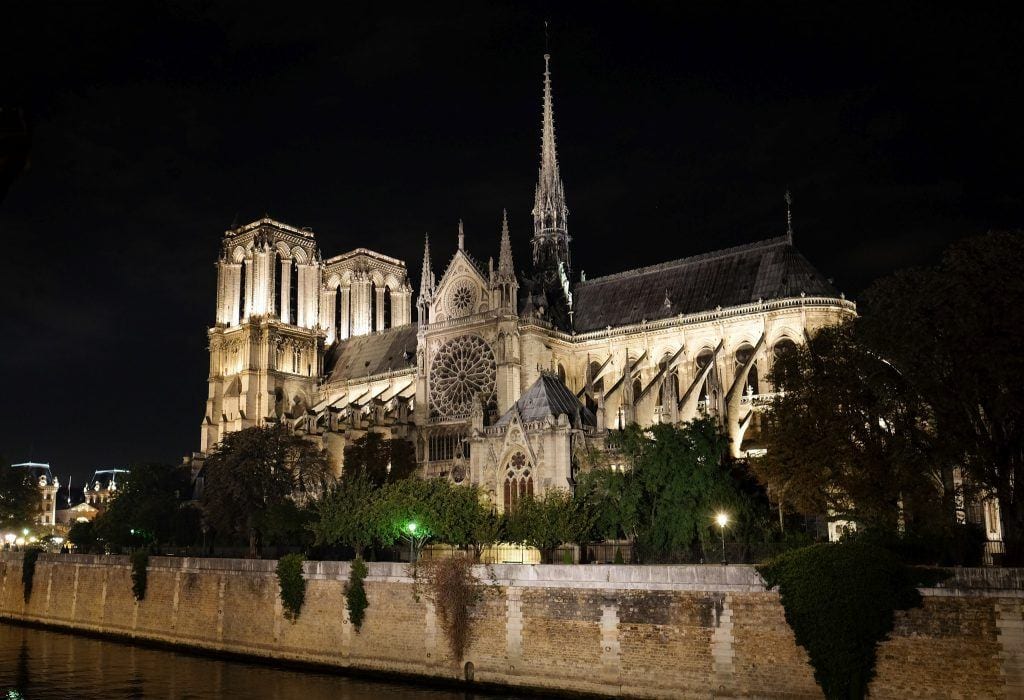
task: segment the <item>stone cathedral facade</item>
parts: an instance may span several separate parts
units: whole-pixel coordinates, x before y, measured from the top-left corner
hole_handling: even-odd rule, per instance
[[[765,378],[775,357],[818,328],[853,316],[857,309],[795,249],[790,224],[778,237],[588,280],[573,268],[568,206],[556,152],[549,57],[545,56],[540,164],[534,204],[531,260],[513,260],[509,218],[495,216],[495,233],[469,245],[460,222],[455,246],[443,268],[436,267],[429,238],[425,243],[416,299],[417,323],[412,320],[412,284],[404,261],[363,248],[324,259],[312,232],[265,218],[225,233],[219,262],[216,324],[209,331],[209,393],[201,431],[201,451],[212,449],[227,432],[281,422],[324,445],[341,472],[344,445],[370,431],[413,441],[424,476],[479,484],[500,509],[526,494],[571,487],[586,450],[601,449],[607,431],[629,424],[679,423],[707,413],[721,421],[737,456],[756,452],[760,414],[773,393]]]

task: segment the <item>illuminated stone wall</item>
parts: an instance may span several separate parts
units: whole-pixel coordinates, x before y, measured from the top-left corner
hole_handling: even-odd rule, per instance
[[[470,662],[476,682],[637,697],[715,696],[821,697],[804,650],[796,645],[776,593],[766,591],[751,567],[536,566],[500,565],[479,569],[479,575],[496,577],[473,613],[473,638],[464,659],[455,664],[431,603],[415,596],[413,582],[402,564],[371,564],[366,585],[370,606],[361,632],[348,623],[343,592],[348,563],[307,562],[307,598],[298,621],[290,622],[282,615],[273,561],[150,558],[147,598],[138,604],[133,598],[127,558],[41,555],[36,568],[34,590],[28,606],[23,602],[20,555],[7,553],[0,560],[0,617],[216,651],[461,681]],[[946,588],[924,589],[924,607],[897,615],[896,631],[880,648],[872,698],[1020,697],[1024,691],[1024,574],[1017,570],[962,570]]]

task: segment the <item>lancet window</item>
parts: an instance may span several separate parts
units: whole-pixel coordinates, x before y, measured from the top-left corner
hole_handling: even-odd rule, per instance
[[[506,471],[506,478],[504,484],[504,502],[506,511],[513,509],[521,499],[534,496],[534,487],[531,472],[528,467],[526,455],[522,451],[518,451],[513,454],[508,463]]]

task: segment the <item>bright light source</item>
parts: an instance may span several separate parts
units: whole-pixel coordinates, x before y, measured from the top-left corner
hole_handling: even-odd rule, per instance
[[[57,545],[59,545],[63,544],[65,538],[57,536],[52,538],[52,542]]]
[[[27,528],[23,528],[22,533],[25,537],[26,536],[29,534],[29,529]]]
[[[23,537],[17,537],[16,541],[15,542],[19,547],[24,545],[25,543],[25,538]]]
[[[415,533],[415,532],[417,528],[417,524],[415,522],[412,522],[408,523],[407,528],[410,533]]]
[[[728,524],[729,519],[727,514],[723,512],[719,512],[716,516],[715,520],[718,525],[723,528]]]
[[[15,542],[16,536],[13,532],[9,532],[4,535],[4,539],[8,544],[12,544]]]

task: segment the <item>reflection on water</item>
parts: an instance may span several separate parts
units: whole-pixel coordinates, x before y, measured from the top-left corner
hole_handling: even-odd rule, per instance
[[[165,698],[169,700],[211,698],[265,698],[275,700],[362,700],[385,697],[403,700],[461,700],[482,696],[412,686],[285,669],[140,647],[122,643],[16,626],[0,623],[0,700],[88,699]]]

